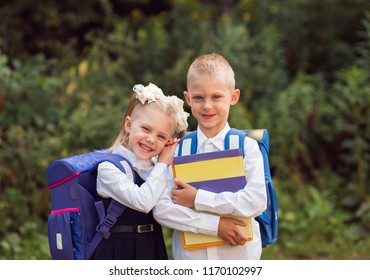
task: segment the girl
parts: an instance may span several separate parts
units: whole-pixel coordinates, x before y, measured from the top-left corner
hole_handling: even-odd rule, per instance
[[[111,236],[100,243],[95,253],[95,259],[168,259],[161,227],[154,219],[151,211],[160,196],[166,188],[166,180],[168,168],[172,161],[175,149],[179,138],[184,134],[187,127],[187,118],[189,114],[183,110],[183,101],[175,96],[165,96],[160,88],[153,84],[147,86],[135,85],[133,89],[134,93],[129,103],[125,113],[121,129],[110,151],[123,156],[129,160],[138,176],[142,179],[142,184],[135,184],[131,176],[122,172],[110,162],[103,162],[98,166],[97,185],[97,192],[104,198],[106,207],[112,198],[127,206],[125,210],[111,230]]]

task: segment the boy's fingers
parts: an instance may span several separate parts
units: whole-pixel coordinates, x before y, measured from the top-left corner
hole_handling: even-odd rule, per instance
[[[182,181],[177,178],[174,179],[176,185],[179,186],[183,187],[184,188],[188,188],[189,186],[189,185]]]
[[[237,226],[236,231],[236,232],[238,240],[238,245],[244,245],[246,242],[246,238],[242,231]],[[247,225],[243,222],[239,220],[234,220],[236,221],[236,225],[238,225],[244,227]]]
[[[244,234],[238,229],[237,233],[238,241],[238,245],[244,245],[246,242],[246,238]]]
[[[234,239],[233,246],[242,245],[244,245],[246,241],[246,237],[245,236],[242,232],[238,227],[236,227],[234,233],[235,231],[235,236],[232,238]],[[247,225],[244,222],[237,219],[231,219],[235,225],[241,226],[243,227]]]
[[[244,245],[246,241],[246,239],[243,233],[238,229],[237,230],[235,233],[235,235],[233,235],[227,243],[229,245],[233,246]]]
[[[236,226],[237,225],[244,227],[245,225],[246,227],[246,223],[240,220],[232,218],[230,218]]]
[[[231,240],[227,240],[226,243],[227,244],[230,246],[237,246],[237,244],[234,239],[229,239]]]

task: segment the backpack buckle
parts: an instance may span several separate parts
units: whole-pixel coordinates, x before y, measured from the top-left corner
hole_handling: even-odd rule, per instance
[[[116,218],[110,215],[107,215],[104,220],[99,224],[97,225],[96,230],[98,232],[106,239],[107,239],[111,236],[110,229],[113,227],[117,220]]]
[[[117,219],[114,217],[108,214],[105,218],[103,222],[104,225],[110,228],[116,223]]]

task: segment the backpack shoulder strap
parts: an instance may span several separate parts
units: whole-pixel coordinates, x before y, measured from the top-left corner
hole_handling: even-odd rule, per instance
[[[97,210],[99,216],[100,222],[96,228],[96,232],[93,238],[87,247],[85,259],[90,259],[93,253],[100,242],[102,238],[108,239],[111,234],[110,230],[115,224],[119,216],[121,216],[127,207],[124,205],[113,199],[112,198],[106,213],[103,202],[101,200],[94,203]],[[133,168],[132,164],[124,157],[120,155],[116,154],[108,153],[106,157],[103,158],[98,161],[94,162],[94,171],[97,171],[98,165],[103,162],[109,162],[113,164],[120,170],[132,178],[135,183],[138,179],[136,173]]]
[[[247,136],[246,132],[233,128],[231,128],[228,132],[225,137],[225,150],[240,148],[242,152],[243,158],[244,156],[244,141],[246,136]]]
[[[197,148],[197,131],[191,131],[193,132],[188,132],[186,135],[181,138],[179,145],[178,156],[194,154],[196,154]]]
[[[263,158],[265,175],[266,178],[271,178],[270,171],[268,155],[269,157],[269,134],[267,129],[257,129],[255,130],[246,130],[247,136],[256,140],[258,144],[262,154]]]
[[[132,164],[124,157],[118,154],[108,153],[107,154],[104,158],[103,158],[98,161],[94,162],[94,170],[97,170],[99,164],[103,162],[109,162],[113,164],[121,171],[129,176],[135,183],[137,179],[136,173],[134,171]]]
[[[244,158],[244,140],[247,134],[243,131],[235,129],[236,128],[231,128],[228,132],[225,137],[225,150],[237,148],[240,148]],[[179,145],[179,149],[178,156],[193,154],[196,154],[197,148],[197,132],[195,131],[191,131],[193,132],[188,132],[180,141]]]

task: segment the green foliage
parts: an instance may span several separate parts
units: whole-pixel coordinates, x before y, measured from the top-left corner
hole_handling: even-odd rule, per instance
[[[61,87],[61,81],[54,75],[55,61],[47,61],[41,56],[35,56],[24,62],[16,60],[10,62],[5,55],[0,55],[0,78],[1,122],[0,129],[1,136],[0,171],[0,218],[3,222],[0,226],[1,243],[0,248],[0,255],[4,258],[22,258],[26,255],[30,258],[40,258],[44,253],[36,248],[45,240],[43,224],[39,219],[45,220],[48,212],[48,194],[45,184],[44,176],[47,165],[54,156],[49,157],[53,150],[48,144],[49,136],[57,130],[55,126],[58,118],[57,109],[55,105],[55,95]],[[28,256],[28,250],[33,248],[35,252]],[[38,228],[36,232],[30,234],[36,227],[36,223]],[[45,253],[45,245],[41,245],[43,249]]]
[[[366,187],[366,183],[369,179],[370,169],[370,115],[369,107],[370,101],[370,84],[369,86],[370,76],[368,70],[355,67],[351,67],[339,72],[337,81],[334,85],[333,92],[336,98],[331,98],[331,103],[332,107],[330,112],[336,114],[332,114],[334,129],[343,135],[342,140],[339,146],[339,150],[340,154],[338,160],[349,169],[354,171],[354,174],[349,174],[342,169],[342,173],[356,180],[359,188],[359,196],[363,196],[367,194]]]
[[[238,11],[239,15],[247,13],[251,20],[251,29],[256,36],[267,23],[275,24],[279,30],[283,31],[283,42],[287,64],[287,69],[293,74],[302,71],[310,73],[315,73],[320,72],[329,78],[338,69],[345,67],[353,62],[354,56],[352,49],[357,40],[358,32],[363,29],[361,20],[370,8],[368,1],[350,1],[334,0],[328,1],[312,0],[308,1],[306,0],[266,1],[246,1],[239,1],[240,8]]]
[[[41,221],[36,222],[24,222],[18,230],[19,234],[14,231],[6,235],[0,242],[0,253],[1,251],[0,260],[22,260],[26,259],[31,260],[50,260],[50,254],[46,230],[44,228],[44,223]]]
[[[277,99],[271,112],[272,119],[271,128],[271,134],[275,136],[271,146],[271,151],[279,150],[279,153],[271,157],[272,165],[276,167],[276,173],[282,176],[291,174],[293,168],[293,172],[308,173],[314,172],[314,164],[310,149],[317,149],[316,141],[320,141],[320,139],[313,136],[320,120],[317,115],[317,108],[324,102],[323,97],[325,90],[321,76],[311,76],[301,73],[295,77],[289,86],[278,94]],[[283,161],[292,163],[288,165],[278,164]]]
[[[50,207],[49,193],[46,187],[45,172],[48,165],[53,159],[91,150],[109,147],[120,129],[123,113],[134,84],[154,82],[167,93],[181,96],[186,87],[187,68],[195,57],[206,52],[218,52],[226,57],[235,70],[236,83],[241,92],[240,102],[231,108],[230,125],[241,128],[268,128],[270,133],[270,162],[274,183],[277,188],[280,214],[279,238],[277,243],[263,250],[263,259],[367,259],[370,248],[370,194],[368,183],[370,179],[370,17],[368,1],[309,1],[303,0],[271,1],[220,1],[215,4],[211,1],[161,1],[158,8],[148,2],[93,0],[76,5],[74,1],[49,1],[47,5],[22,1],[0,3],[0,30],[0,215],[0,255],[2,259],[49,259],[46,222]],[[164,229],[166,244],[170,255],[172,229]],[[189,120],[191,130],[197,126],[192,116]]]
[[[330,173],[320,176],[320,180],[309,184],[299,180],[299,178],[292,182],[286,181],[275,180],[278,189],[279,207],[279,216],[280,220],[279,229],[279,238],[276,248],[268,248],[263,255],[265,259],[271,259],[270,252],[273,252],[273,258],[277,258],[281,254],[283,259],[322,259],[360,259],[364,257],[361,252],[365,251],[363,247],[368,248],[369,244],[366,231],[358,225],[353,215],[341,208],[338,199],[339,195],[335,191],[338,185],[343,184],[343,179],[336,175]]]
[[[172,252],[172,238],[173,230],[168,228],[162,227],[162,231],[166,247],[169,259],[173,259]]]

